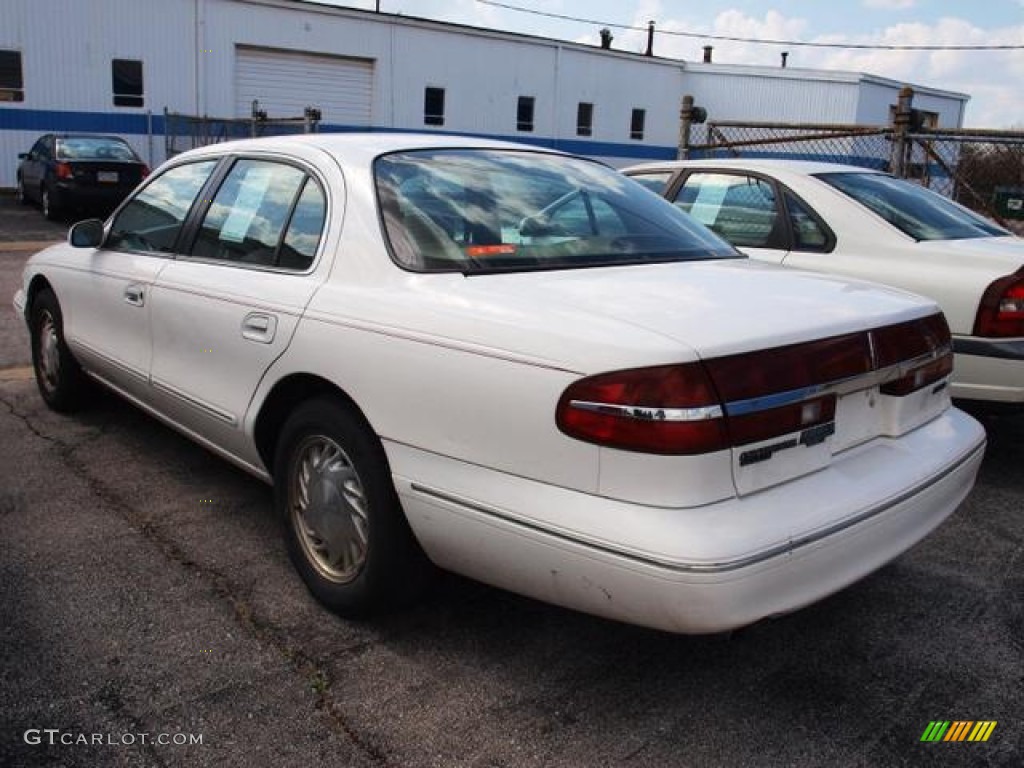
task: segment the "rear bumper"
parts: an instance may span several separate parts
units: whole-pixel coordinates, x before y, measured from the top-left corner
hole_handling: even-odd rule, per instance
[[[864,577],[917,543],[954,511],[971,489],[984,451],[984,431],[969,416],[953,409],[900,440],[876,440],[838,457],[828,469],[752,495],[692,509],[652,508],[604,499],[476,468],[445,466],[453,461],[399,446],[388,446],[399,494],[411,524],[427,554],[441,566],[491,584],[557,604],[614,619],[675,632],[700,633],[723,631],[806,606]],[[564,511],[566,520],[580,520],[573,508],[587,505],[594,530],[570,529],[552,524],[550,510]],[[617,539],[607,537],[607,522],[613,519],[624,534]]]
[[[75,182],[57,182],[51,191],[51,200],[61,206],[72,206],[76,205],[89,206],[114,206],[126,197],[134,187],[117,185],[104,186],[96,185],[81,185]]]
[[[959,337],[954,339],[955,365],[951,393],[954,398],[1009,403],[1024,403],[1024,340],[1019,339],[1002,341],[998,340]]]

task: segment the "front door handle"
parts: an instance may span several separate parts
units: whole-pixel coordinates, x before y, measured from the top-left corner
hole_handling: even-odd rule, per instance
[[[251,312],[244,318],[241,329],[243,338],[256,342],[270,344],[275,336],[277,322],[276,317],[265,313],[257,312]]]
[[[124,299],[126,303],[136,306],[144,306],[145,298],[145,294],[144,287],[139,284],[129,284],[124,290]]]

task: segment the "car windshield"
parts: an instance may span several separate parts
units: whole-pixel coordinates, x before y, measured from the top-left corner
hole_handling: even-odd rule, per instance
[[[66,137],[57,140],[57,155],[60,160],[106,160],[138,162],[138,158],[128,144],[121,140],[101,137]]]
[[[430,150],[395,153],[377,159],[374,170],[381,212],[393,257],[400,266],[416,271],[459,271],[467,274],[742,257],[733,247],[635,182],[598,163],[570,157],[517,150]]]
[[[886,175],[873,173],[842,172],[818,174],[817,177],[860,203],[906,234],[919,241],[965,239],[1009,235],[1007,231],[984,218],[921,186]]]

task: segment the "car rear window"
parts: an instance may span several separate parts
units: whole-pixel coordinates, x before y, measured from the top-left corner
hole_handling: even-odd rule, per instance
[[[66,137],[57,140],[57,157],[62,160],[112,160],[117,161],[140,162],[130,146],[125,142],[115,139],[96,137]]]
[[[845,172],[817,174],[820,179],[866,207],[898,229],[918,241],[966,239],[1009,235],[1007,231],[984,218],[923,187],[885,174]]]
[[[416,271],[459,271],[467,274],[742,257],[734,248],[635,182],[598,163],[572,157],[517,150],[427,150],[388,154],[377,159],[374,169],[381,214],[392,254],[399,266]]]

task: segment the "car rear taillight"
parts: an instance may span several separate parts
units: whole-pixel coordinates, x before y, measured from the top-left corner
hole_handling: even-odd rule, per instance
[[[832,431],[838,397],[836,391],[852,380],[880,370],[882,376],[899,376],[881,384],[882,394],[902,397],[948,376],[952,369],[950,334],[943,315],[938,314],[922,319],[869,331],[692,363],[618,371],[585,378],[570,385],[561,396],[556,411],[557,426],[568,436],[607,447],[667,455],[692,455],[747,445],[802,431],[801,441],[808,445],[823,441]]]
[[[141,168],[140,176],[143,180],[149,175],[151,171],[149,166],[144,164]]]
[[[556,412],[556,421],[560,429],[569,436],[604,446],[649,453],[681,455],[711,452],[728,447],[722,408],[702,363],[694,363],[618,371],[579,380],[566,389],[559,401]]]
[[[1024,269],[1014,274],[995,281],[987,288],[982,297],[976,317],[973,335],[981,337],[1017,337],[1024,336]]]
[[[880,389],[883,394],[902,397],[943,379],[953,372],[953,354],[951,350],[936,359],[921,365],[898,379],[883,384]]]
[[[60,162],[55,165],[55,174],[58,179],[70,179],[73,175],[72,168],[70,164],[64,162]]]

